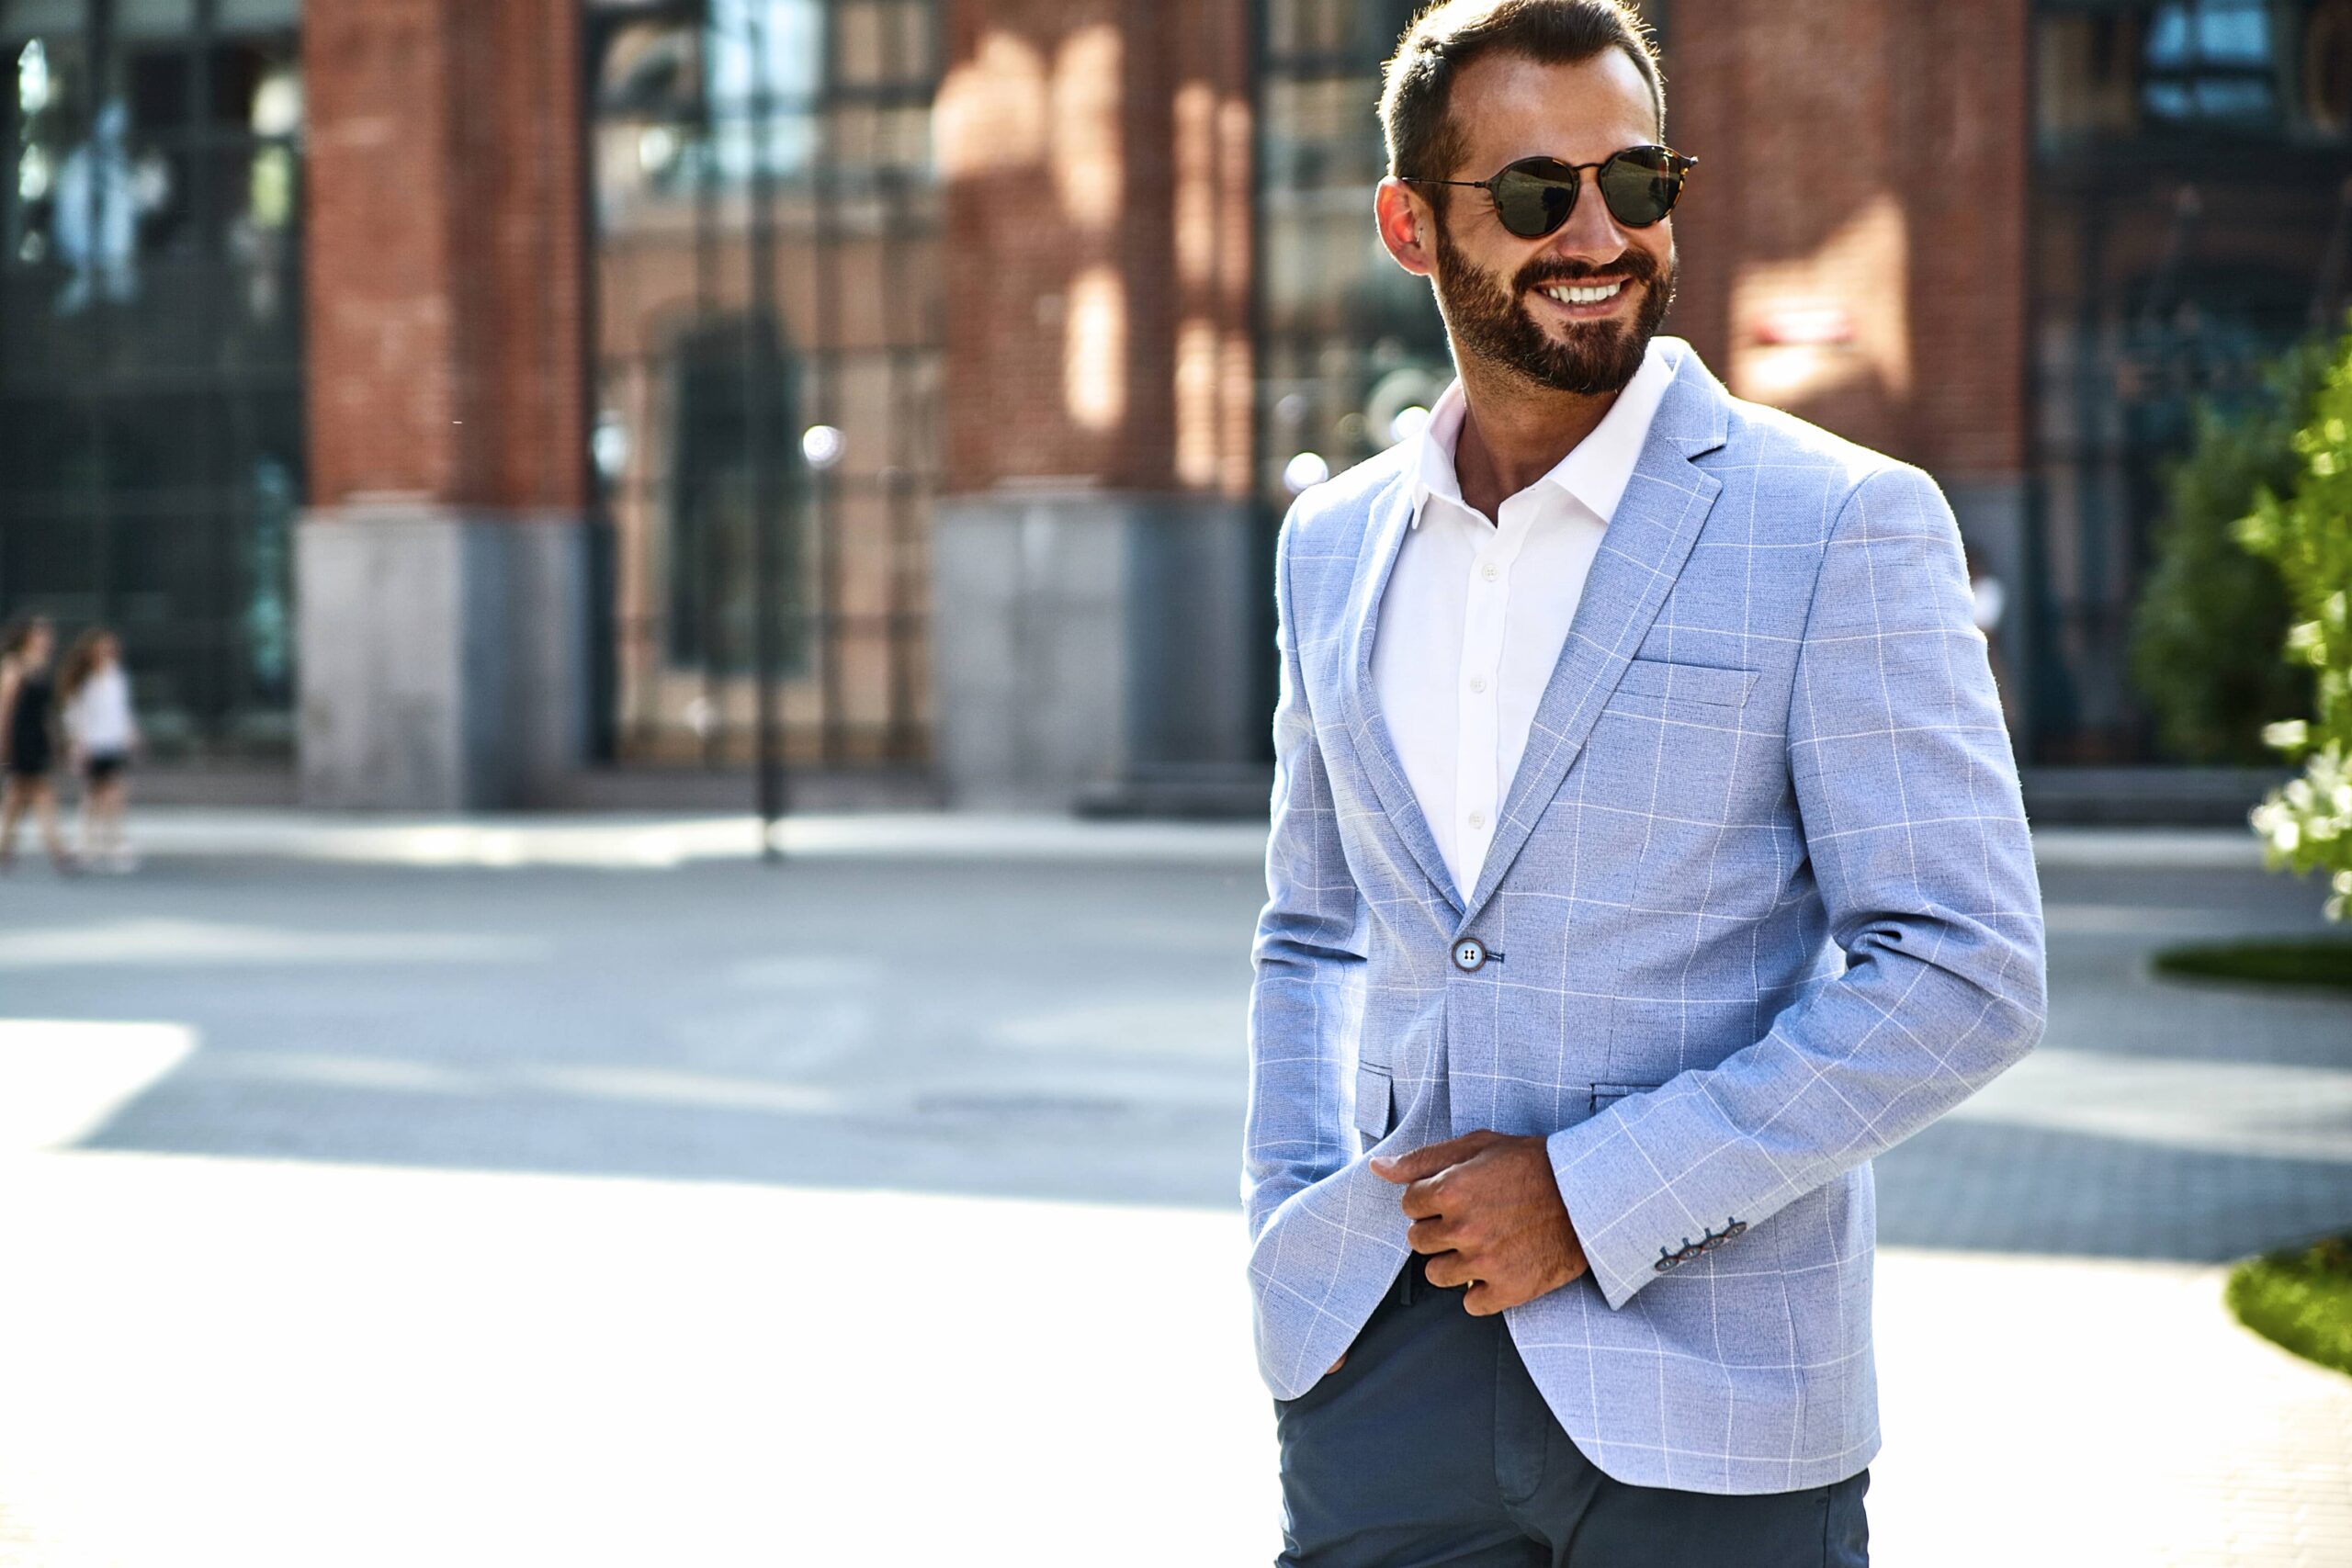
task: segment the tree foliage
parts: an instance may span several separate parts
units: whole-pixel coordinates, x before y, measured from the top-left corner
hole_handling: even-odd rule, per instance
[[[2312,671],[2313,697],[2310,716],[2274,722],[2264,729],[2265,741],[2304,765],[2302,774],[2271,794],[2251,817],[2274,866],[2330,874],[2329,919],[2342,920],[2352,907],[2352,614],[2346,607],[2352,597],[2352,332],[2336,347],[2310,419],[2290,442],[2298,467],[2291,486],[2262,486],[2252,512],[2234,531],[2244,547],[2275,565],[2286,589],[2291,618],[2283,644],[2287,663]]]
[[[2277,569],[2244,550],[2233,534],[2265,486],[2282,492],[2293,485],[2301,464],[2292,439],[2307,422],[2333,356],[2331,344],[2319,341],[2289,352],[2267,373],[2261,396],[2233,406],[2207,401],[2196,411],[2196,435],[2188,456],[2167,474],[2167,509],[2155,543],[2155,558],[2135,614],[2131,658],[2133,681],[2149,702],[2165,751],[2186,762],[2253,765],[2272,761],[2260,737],[2264,725],[2310,711],[2309,667],[2281,661],[2276,655],[2290,618],[2287,594]]]

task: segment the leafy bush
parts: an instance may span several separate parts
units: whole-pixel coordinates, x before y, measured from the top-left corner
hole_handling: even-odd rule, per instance
[[[2352,1375],[2352,1235],[2325,1238],[2306,1248],[2281,1251],[2245,1262],[2232,1272],[2226,1287],[2227,1304],[2248,1327],[2307,1359]]]
[[[2292,349],[2271,367],[2258,399],[2233,407],[2209,402],[2198,407],[2192,449],[2166,477],[2167,510],[2155,541],[2155,559],[2136,611],[2131,656],[2132,674],[2155,716],[2160,741],[2169,753],[2188,762],[2259,764],[2273,761],[2259,738],[2263,725],[2309,711],[2311,681],[2307,668],[2280,661],[2276,655],[2290,621],[2287,595],[2276,568],[2244,550],[2232,533],[2264,487],[2283,492],[2301,468],[2292,437],[2307,422],[2334,354],[2322,341]]]
[[[2159,952],[2151,962],[2158,974],[2195,979],[2219,979],[2271,985],[2331,987],[2352,991],[2352,942],[2336,936],[2314,939],[2267,939],[2231,943],[2187,946]]]
[[[2300,470],[2290,495],[2265,484],[2253,513],[2237,525],[2236,536],[2245,547],[2275,564],[2286,586],[2292,619],[2284,644],[2287,660],[2313,671],[2313,716],[2276,721],[2264,728],[2264,740],[2305,765],[2303,774],[2271,795],[2251,816],[2272,865],[2331,874],[2328,919],[2344,919],[2352,902],[2352,333],[2340,343],[2309,422],[2292,439]]]

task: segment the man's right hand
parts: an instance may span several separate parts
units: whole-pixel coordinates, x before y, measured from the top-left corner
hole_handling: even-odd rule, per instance
[[[1326,1376],[1335,1373],[1343,1367],[1347,1359],[1347,1354],[1343,1352],[1340,1359],[1333,1363],[1327,1371]]]

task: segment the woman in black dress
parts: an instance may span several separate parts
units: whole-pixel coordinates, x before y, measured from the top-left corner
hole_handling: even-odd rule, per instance
[[[12,864],[17,827],[28,809],[37,814],[44,848],[61,873],[75,869],[60,836],[51,775],[55,763],[55,698],[49,665],[54,648],[53,633],[46,619],[35,616],[16,624],[0,642],[0,777],[5,777],[5,793],[0,795],[0,871]]]

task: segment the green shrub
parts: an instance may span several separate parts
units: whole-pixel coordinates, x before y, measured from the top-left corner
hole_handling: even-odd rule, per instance
[[[2284,491],[2301,468],[2292,437],[2307,422],[2333,355],[2330,344],[2319,341],[2292,349],[2270,367],[2258,398],[2233,407],[2208,401],[2196,410],[2196,435],[2188,456],[2166,474],[2166,515],[2156,536],[2154,561],[2135,612],[2130,660],[2134,682],[2151,705],[2164,750],[2183,761],[2253,765],[2274,761],[2259,738],[2264,725],[2310,711],[2310,671],[2275,657],[2290,622],[2288,598],[2276,568],[2243,549],[2232,533],[2264,487]]]
[[[2179,947],[2158,952],[2151,961],[2157,974],[2194,979],[2216,979],[2273,986],[2324,987],[2352,990],[2352,942],[2334,936],[2312,939],[2273,938],[2229,943]]]
[[[2226,1287],[2226,1302],[2233,1312],[2246,1326],[2306,1359],[2352,1374],[2352,1235],[2322,1240],[2306,1248],[2283,1251],[2249,1260],[2233,1270]]]
[[[2265,484],[2253,512],[2235,529],[2241,544],[2274,564],[2285,583],[2292,618],[2283,645],[2288,661],[2313,671],[2312,717],[2275,721],[2264,729],[2265,741],[2304,764],[2303,775],[2271,794],[2252,816],[2272,865],[2330,874],[2329,919],[2344,919],[2352,902],[2352,333],[2340,343],[2309,422],[2292,440],[2300,468],[2290,493]]]

